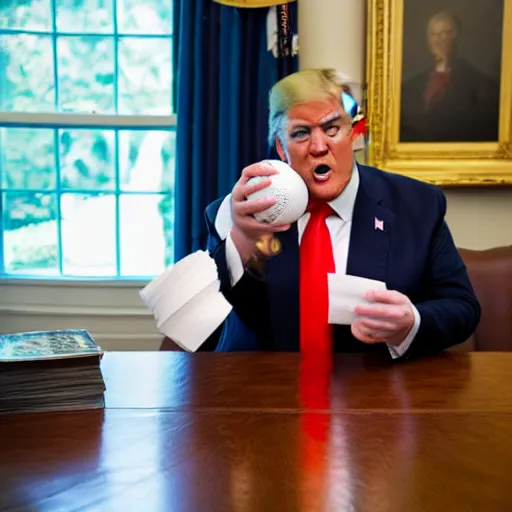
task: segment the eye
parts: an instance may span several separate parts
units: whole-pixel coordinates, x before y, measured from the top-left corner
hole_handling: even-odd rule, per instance
[[[327,127],[325,131],[325,133],[329,136],[334,136],[338,133],[339,129],[339,126],[335,125],[330,125],[332,126]]]
[[[308,130],[304,129],[298,129],[293,131],[292,130],[291,137],[293,139],[301,139],[305,138],[309,134]]]

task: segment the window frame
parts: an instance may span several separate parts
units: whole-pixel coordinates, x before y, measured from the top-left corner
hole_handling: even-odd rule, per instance
[[[154,131],[163,130],[176,130],[177,124],[177,114],[141,116],[137,115],[50,113],[25,113],[0,111],[0,128],[29,128],[52,129],[74,128],[79,129],[109,129]],[[72,282],[83,283],[88,282],[114,285],[118,283],[123,283],[135,285],[152,278],[152,276],[97,276],[51,276],[23,274],[9,274],[4,272],[4,249],[3,216],[0,211],[0,280],[15,283],[21,281],[28,284],[36,284],[40,282]],[[63,247],[59,228],[59,250]],[[116,224],[120,216],[116,215]],[[116,226],[117,232],[120,226]],[[115,249],[120,250],[120,246]],[[59,258],[63,257],[60,253]]]
[[[0,128],[67,129],[99,129],[155,131],[162,130],[177,131],[177,113],[163,115],[146,115],[114,113],[105,114],[92,112],[77,113],[73,112],[34,112],[0,111]],[[117,1],[113,0],[113,24],[111,32],[101,32],[97,31],[87,32],[57,30],[56,0],[50,0],[51,10],[51,27],[45,30],[37,30],[12,28],[0,28],[0,35],[16,34],[46,36],[52,38],[52,50],[54,70],[53,78],[55,90],[55,100],[58,105],[59,98],[57,69],[57,41],[59,36],[68,37],[72,36],[112,38],[114,46],[114,108],[118,109],[118,87],[119,65],[118,47],[120,39],[125,38],[165,39],[171,47],[172,71],[170,98],[174,101],[177,77],[175,56],[172,48],[175,35],[171,22],[169,33],[156,33],[152,34],[136,31],[119,31],[117,16]],[[0,278],[1,282],[30,284],[45,283],[75,283],[114,286],[123,286],[138,285],[152,276],[84,276],[13,274],[5,273],[4,253],[3,213],[0,209]],[[58,230],[58,242],[59,252],[62,248],[62,240],[59,225]],[[60,214],[60,206],[57,207],[57,222],[61,223]],[[115,223],[119,223],[119,211],[117,211]],[[120,252],[122,248],[116,242],[116,251]],[[60,190],[58,186],[56,192],[60,200]],[[174,111],[176,111],[176,102],[172,101]],[[174,10],[175,8],[173,0],[169,0]],[[63,255],[59,254],[59,263]],[[56,169],[57,177],[60,169]],[[120,227],[116,225],[116,232]],[[1,188],[2,192],[8,190]],[[116,259],[120,259],[119,253]]]

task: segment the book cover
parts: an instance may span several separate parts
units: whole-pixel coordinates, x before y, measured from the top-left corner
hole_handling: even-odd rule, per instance
[[[40,331],[6,334],[0,334],[0,362],[18,362],[69,358],[73,357],[102,356],[103,352],[87,331],[83,329],[70,330]]]

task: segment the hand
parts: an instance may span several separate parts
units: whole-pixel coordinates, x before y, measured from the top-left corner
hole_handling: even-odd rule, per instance
[[[275,204],[276,198],[246,200],[250,194],[268,187],[271,183],[271,179],[266,179],[256,184],[247,184],[250,179],[257,176],[265,176],[269,177],[279,172],[273,166],[265,162],[259,162],[249,166],[244,169],[240,178],[232,190],[232,203],[233,227],[231,230],[231,237],[244,263],[249,259],[254,250],[254,246],[259,238],[264,235],[287,230],[290,225],[272,226],[264,222],[259,222],[254,218],[254,214],[265,210]]]
[[[365,298],[374,304],[357,305],[354,312],[360,317],[355,320],[351,326],[352,334],[358,339],[363,342],[372,344],[373,343],[385,342],[397,345],[404,341],[407,336],[414,325],[415,318],[412,305],[408,297],[396,291],[388,290],[366,292]]]

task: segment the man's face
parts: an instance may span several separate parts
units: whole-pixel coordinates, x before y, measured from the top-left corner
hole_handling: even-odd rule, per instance
[[[289,165],[304,179],[312,198],[330,202],[341,193],[350,179],[354,160],[351,135],[351,121],[349,116],[343,109],[339,102],[334,101],[314,101],[295,106],[289,111],[286,132],[286,146],[285,150],[289,159]],[[278,144],[282,158],[284,154],[283,148]]]
[[[431,51],[438,60],[447,60],[453,53],[455,39],[457,35],[455,28],[449,19],[440,19],[431,21],[428,28],[428,40]]]

